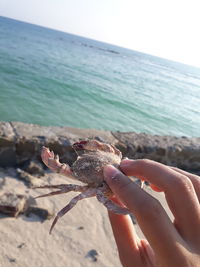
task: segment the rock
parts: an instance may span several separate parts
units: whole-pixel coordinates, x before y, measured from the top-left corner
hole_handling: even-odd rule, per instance
[[[3,137],[8,140],[14,140],[15,138],[15,133],[11,124],[12,123],[6,122],[0,122],[0,137],[3,138]]]
[[[90,258],[91,261],[96,262],[98,260],[97,256],[99,256],[98,252],[94,249],[93,249],[89,251],[88,252],[86,256],[86,258]]]
[[[24,171],[19,168],[17,168],[17,172],[18,176],[27,186],[31,188],[32,187],[36,187],[41,185],[41,179],[38,178]]]
[[[68,127],[49,127],[23,123],[21,122],[0,122],[0,162],[2,167],[6,167],[10,166],[23,168],[28,163],[31,165],[23,170],[27,172],[38,176],[43,174],[43,172],[39,165],[42,164],[40,155],[42,146],[48,147],[60,156],[60,162],[66,162],[70,165],[74,162],[77,156],[71,146],[75,142],[85,139],[95,139],[116,145],[122,152],[124,157],[127,157],[135,159],[146,158],[154,160],[169,165],[175,166],[195,173],[199,173],[200,167],[200,138],[194,138],[152,135],[143,133],[127,132],[116,132],[102,131],[90,129],[80,129]],[[30,162],[39,162],[38,167]]]
[[[21,243],[16,247],[20,249],[24,247],[26,245],[23,241],[23,243]]]
[[[7,256],[9,262],[12,263],[16,263],[17,262],[16,258],[14,258]]]
[[[15,134],[12,127],[10,123],[6,122],[1,122],[0,125],[0,161],[1,167],[14,166],[16,163],[15,143]]]
[[[5,184],[5,179],[1,177],[0,178],[0,190]]]
[[[24,164],[22,168],[23,168],[24,171],[32,175],[35,175],[39,177],[42,176],[44,176],[44,172],[45,174],[44,169],[42,163],[39,162],[35,160],[30,160]]]
[[[28,208],[25,213],[25,215],[29,217],[30,215],[31,217],[31,214],[37,215],[42,221],[42,222],[48,219],[48,220],[52,218],[54,215],[54,213],[47,209],[42,208],[35,206],[32,206],[28,207]]]
[[[0,150],[0,161],[1,167],[6,167],[15,166],[17,161],[16,158],[16,153],[14,147],[5,147],[1,149]]]
[[[145,158],[153,160],[169,165],[174,166],[196,173],[200,170],[200,138],[175,137],[173,136],[163,136],[153,135],[142,133],[140,134],[132,132],[123,133],[119,132],[113,132],[114,137],[118,140],[118,144],[116,144],[116,147],[123,151],[123,155],[129,158],[136,159]]]
[[[40,207],[36,201],[35,198],[31,197],[29,197],[27,201],[27,208],[24,213],[25,216],[29,217],[33,214],[39,217],[41,221],[42,222],[43,222],[50,219],[55,215],[53,211],[49,208],[45,208],[45,209]]]
[[[53,215],[54,217],[54,213],[52,211],[37,206],[37,204],[34,198],[23,195],[10,193],[4,193],[4,194],[0,196],[0,213],[2,213],[8,216],[15,217],[16,217],[20,214],[24,214],[24,215],[29,217],[32,213],[33,214],[37,215],[41,220],[42,221],[52,218]]]
[[[81,230],[85,229],[84,228],[83,226],[80,226],[76,229]]]
[[[92,138],[90,139],[97,138],[109,143],[114,143],[117,141],[110,132],[106,131],[102,131],[89,129],[79,129],[68,127],[49,127],[23,123],[21,122],[13,122],[9,123],[5,122],[0,122],[0,160],[2,167],[15,166],[23,166],[26,162],[34,160],[41,162],[41,158],[40,155],[42,147],[43,146],[49,147],[52,150],[57,154],[59,154],[61,162],[67,162],[71,164],[75,161],[76,155],[74,151],[71,147],[73,143],[83,139]]]
[[[49,126],[50,127],[36,125],[34,124],[28,124],[20,122],[11,122],[11,124],[15,133],[16,133],[17,137],[23,137],[27,140],[33,140],[31,139],[36,138],[41,141],[39,142],[44,144],[49,142],[51,140],[56,141],[61,140],[65,142],[63,145],[65,146],[69,146],[75,141],[73,140],[79,141],[79,139],[94,138],[98,136],[106,142],[113,143],[114,138],[111,132],[92,129],[81,129],[69,127],[65,127]]]
[[[17,217],[19,214],[24,212],[27,208],[27,197],[23,195],[8,193],[4,193],[4,194],[0,196],[0,212],[12,217]]]

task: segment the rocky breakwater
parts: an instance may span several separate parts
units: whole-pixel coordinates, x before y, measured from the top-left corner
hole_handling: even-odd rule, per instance
[[[68,127],[48,127],[18,122],[0,122],[0,213],[15,217],[21,214],[31,216],[30,214],[36,215],[43,221],[52,217],[53,213],[50,206],[38,206],[40,202],[36,202],[32,196],[40,194],[35,187],[45,183],[55,184],[54,180],[59,178],[56,173],[51,179],[50,171],[43,164],[40,157],[42,145],[48,147],[60,156],[60,162],[66,162],[71,165],[75,160],[77,156],[72,147],[72,143],[89,138],[112,144],[122,151],[124,157],[135,159],[144,158],[152,159],[165,164],[175,166],[200,175],[200,138],[193,138],[166,136],[149,135],[142,133],[127,132],[127,133],[72,128]]]
[[[135,159],[144,158],[155,160],[159,162],[181,168],[200,175],[200,138],[193,138],[166,136],[149,135],[142,133],[126,132],[128,133],[93,130],[89,129],[81,129],[66,127],[48,127],[18,122],[0,122],[0,212],[12,216],[17,216],[22,213],[27,214],[34,213],[44,220],[52,216],[52,212],[48,208],[39,207],[37,203],[31,196],[34,192],[34,187],[40,185],[50,176],[41,160],[40,154],[42,146],[48,147],[60,156],[60,162],[66,162],[70,165],[74,162],[77,156],[72,147],[72,143],[89,138],[112,144],[122,151],[124,157]],[[17,193],[16,187],[16,182],[18,190],[23,183],[23,189]]]
[[[16,217],[21,214],[31,216],[30,214],[36,215],[43,221],[49,218],[53,215],[50,204],[45,206],[45,209],[37,203],[32,196],[42,194],[34,188],[43,184],[51,183],[55,184],[54,178],[58,180],[59,178],[57,174],[51,175],[42,162],[40,157],[42,146],[48,147],[60,156],[60,161],[69,163],[71,165],[75,160],[77,156],[72,147],[73,143],[82,139],[93,138],[110,143],[117,143],[114,137],[110,132],[106,132],[94,130],[85,130],[66,127],[48,127],[18,122],[0,122],[0,213],[5,214],[9,216]]]
[[[94,138],[101,141],[113,144],[122,151],[124,157],[127,157],[135,159],[140,158],[146,158],[158,161],[163,163],[181,168],[196,173],[200,173],[200,138],[194,138],[152,135],[142,133],[128,132],[115,132],[86,129],[80,129],[68,127],[48,127],[18,122],[0,122],[0,167],[17,167],[24,168],[29,166],[29,172],[31,172],[31,162],[39,162],[42,167],[40,156],[41,148],[43,145],[48,147],[60,156],[61,162],[67,162],[70,164],[76,159],[76,155],[71,146],[75,142],[89,138]],[[33,173],[34,171],[34,164],[32,164]]]

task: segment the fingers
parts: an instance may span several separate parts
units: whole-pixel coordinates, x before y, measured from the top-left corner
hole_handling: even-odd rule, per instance
[[[119,255],[121,262],[123,266],[131,266],[129,267],[135,266],[139,267],[140,266],[156,266],[155,260],[155,256],[153,251],[149,244],[146,240],[140,240],[140,239],[137,235],[135,228],[131,219],[129,215],[118,215],[111,212],[109,212],[109,217],[113,232],[119,253]]]
[[[135,231],[134,226],[129,215],[118,215],[111,212],[109,212],[109,217],[113,232],[118,249],[121,262],[124,266],[140,266],[140,258],[138,245],[138,241],[139,239]]]
[[[133,212],[136,217],[141,229],[150,243],[154,250],[168,252],[170,247],[173,250],[176,245],[174,242],[175,239],[181,242],[182,240],[173,225],[166,213],[159,202],[151,196],[118,170],[112,166],[106,166],[104,169],[104,173],[105,179],[111,189],[118,198]],[[162,240],[162,242],[159,241]]]
[[[199,202],[192,181],[186,176],[182,173],[176,171],[171,168],[159,163],[149,160],[125,160],[121,163],[120,167],[125,174],[129,175],[133,175],[146,180],[153,184],[165,192],[166,199],[171,210],[175,218],[176,223],[181,234],[188,240],[194,239],[194,237],[199,236],[198,239],[200,239],[200,230],[199,226],[200,222],[200,215]]]
[[[130,216],[129,215],[123,216],[125,215],[118,215],[112,212],[108,212],[110,221],[115,239],[118,249],[121,262],[123,266],[144,266],[156,266],[155,259],[155,255],[147,240],[141,239],[138,236],[136,232],[135,227]],[[119,205],[124,205],[114,196],[110,199]]]
[[[171,167],[171,169],[175,170],[175,171],[184,175],[188,177],[191,181],[193,185],[199,201],[200,203],[200,177],[198,176],[187,172],[175,167]]]

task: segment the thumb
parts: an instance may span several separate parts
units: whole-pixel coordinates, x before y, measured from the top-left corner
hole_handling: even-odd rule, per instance
[[[104,167],[104,176],[105,180],[111,189],[114,194],[115,195],[128,207],[129,207],[131,211],[131,208],[133,208],[132,203],[132,198],[136,189],[136,192],[139,188],[130,178],[126,176],[118,169],[111,165],[109,165]]]

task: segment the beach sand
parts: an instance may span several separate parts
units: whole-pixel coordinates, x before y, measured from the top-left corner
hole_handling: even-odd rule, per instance
[[[20,215],[16,218],[7,217],[1,214],[0,219],[1,228],[0,235],[1,245],[0,262],[0,266],[5,267],[17,266],[22,267],[57,267],[88,267],[92,266],[105,267],[119,267],[121,266],[108,217],[106,208],[96,200],[96,198],[81,200],[74,208],[58,221],[51,235],[49,235],[49,231],[53,218],[42,222],[41,218],[34,214],[30,214],[28,217],[24,215]],[[21,181],[17,179],[15,169],[1,169],[0,175],[1,181],[1,194],[4,192],[10,192],[34,197],[43,193],[49,192],[48,190],[34,189],[29,188]],[[37,199],[37,206],[48,210],[55,213],[65,206],[76,193],[69,193],[67,194]],[[66,181],[65,177],[55,174],[49,172],[43,177],[41,182],[50,184],[71,183],[70,179]],[[167,210],[163,194],[153,192],[150,188],[146,189],[152,194],[157,196]],[[144,237],[137,224],[136,229],[140,237]]]

